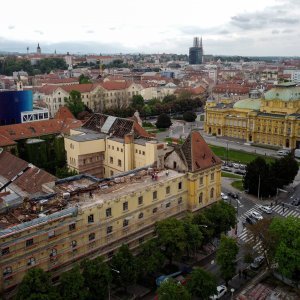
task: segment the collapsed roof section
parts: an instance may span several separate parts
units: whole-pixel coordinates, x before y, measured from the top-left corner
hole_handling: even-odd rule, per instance
[[[100,133],[104,133],[109,135],[118,137],[122,138],[128,134],[133,133],[135,138],[143,137],[146,138],[150,138],[153,136],[148,133],[135,121],[131,119],[122,118],[118,117],[110,116],[99,113],[95,113],[83,124],[82,128],[92,130]]]

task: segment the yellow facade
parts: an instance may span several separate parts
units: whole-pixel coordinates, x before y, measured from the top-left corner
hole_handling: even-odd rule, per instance
[[[127,244],[133,250],[146,240],[153,237],[155,222],[173,216],[177,218],[182,218],[187,211],[194,212],[220,199],[221,185],[221,173],[220,162],[208,168],[194,172],[183,173],[172,170],[163,170],[158,173],[157,180],[153,180],[146,170],[143,174],[138,173],[125,178],[125,182],[120,181],[104,189],[97,187],[92,193],[80,191],[72,193],[68,202],[68,207],[49,216],[41,216],[38,223],[34,220],[21,225],[24,227],[13,227],[0,231],[1,259],[0,291],[9,290],[20,282],[27,270],[35,266],[51,272],[52,280],[58,280],[60,274],[69,269],[81,260],[87,257],[91,258],[101,255],[108,259],[123,242]],[[48,184],[47,189],[57,193],[55,201],[61,201],[67,189],[77,186],[76,182],[69,182],[65,184]]]
[[[300,148],[300,88],[292,84],[286,84],[280,85],[269,91],[260,99],[245,99],[237,102],[233,105],[219,105],[216,103],[212,104],[212,100],[205,108],[205,122],[204,129],[206,133],[218,136],[226,136],[243,140],[250,143],[270,145],[280,148]]]

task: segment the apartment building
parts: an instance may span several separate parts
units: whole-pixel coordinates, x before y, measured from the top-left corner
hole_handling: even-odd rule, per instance
[[[139,168],[128,172],[124,172],[109,178],[101,179],[88,175],[80,175],[51,182],[44,185],[44,191],[48,192],[47,196],[28,199],[24,199],[23,203],[17,206],[5,208],[5,212],[0,212],[0,257],[0,292],[12,291],[21,281],[26,272],[33,267],[38,267],[51,272],[53,282],[58,280],[61,273],[68,270],[85,258],[94,258],[101,255],[108,260],[124,242],[134,251],[138,246],[155,236],[155,222],[170,217],[182,218],[187,212],[196,212],[220,199],[221,185],[221,161],[212,152],[198,131],[192,131],[184,144],[168,151],[159,169],[155,163],[150,167]]]
[[[69,136],[65,136],[65,146],[68,168],[79,173],[86,173],[100,178],[113,176],[119,173],[146,166],[151,165],[155,162],[160,162],[164,153],[165,144],[158,142],[149,134],[134,120],[115,117],[102,114],[96,113],[80,128],[71,131]]]

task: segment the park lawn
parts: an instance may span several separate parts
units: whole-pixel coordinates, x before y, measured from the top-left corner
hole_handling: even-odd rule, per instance
[[[242,179],[242,176],[240,175],[229,173],[225,172],[221,172],[221,177],[233,178],[238,179]]]
[[[274,161],[274,158],[269,157],[252,153],[245,152],[245,151],[229,149],[228,152],[228,160],[231,161],[238,162],[244,164],[246,164],[250,162],[259,156],[265,158],[268,164]],[[227,152],[226,147],[215,146],[213,145],[209,145],[209,146],[214,153],[216,155],[219,157],[223,160],[227,160]]]
[[[241,191],[245,190],[244,189],[243,185],[243,181],[241,180],[237,180],[235,181],[234,181],[231,183],[232,187],[233,187]]]

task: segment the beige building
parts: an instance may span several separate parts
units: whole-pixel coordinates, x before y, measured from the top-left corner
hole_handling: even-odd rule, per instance
[[[205,110],[205,124],[204,129],[206,133],[218,136],[226,136],[240,139],[250,143],[274,146],[280,148],[290,148],[288,149],[300,148],[300,88],[291,82],[277,85],[260,97],[256,94],[252,95],[250,98],[241,100],[234,103],[217,102],[213,100],[208,101]]]
[[[79,173],[87,173],[101,178],[111,176],[134,169],[151,165],[155,162],[160,162],[164,154],[164,143],[159,143],[149,134],[134,120],[114,117],[101,114],[94,114],[80,129],[72,130],[70,136],[65,137],[65,146],[68,168]]]
[[[187,212],[196,212],[220,199],[221,185],[221,161],[211,151],[199,133],[194,130],[182,146],[175,149],[169,149],[162,161],[162,165],[158,168],[159,162],[154,162],[153,166],[142,168],[119,174],[110,178],[100,179],[87,175],[80,175],[55,181],[44,185],[44,191],[50,193],[46,196],[33,199],[25,199],[22,204],[12,207],[5,207],[0,213],[0,256],[0,292],[7,292],[13,290],[21,281],[26,271],[33,267],[38,267],[51,272],[53,282],[58,281],[61,273],[71,268],[86,257],[93,258],[99,256],[109,259],[124,242],[133,250],[146,241],[154,237],[155,222],[170,217],[182,218]]]

